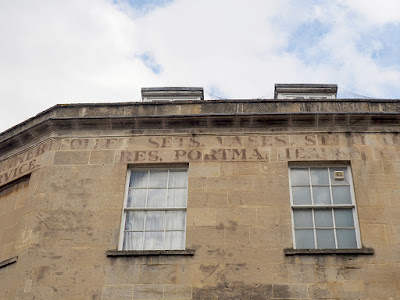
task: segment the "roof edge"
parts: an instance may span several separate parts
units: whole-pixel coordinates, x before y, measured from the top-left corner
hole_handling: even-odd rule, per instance
[[[216,112],[220,112],[232,115],[242,111],[250,112],[262,112],[266,114],[279,111],[290,114],[296,111],[311,112],[309,113],[318,112],[334,113],[341,112],[380,112],[385,111],[399,114],[400,110],[400,99],[319,99],[306,100],[302,99],[289,99],[284,101],[277,99],[232,99],[228,100],[203,100],[179,101],[163,103],[145,102],[91,103],[59,104],[55,105],[20,123],[0,133],[0,144],[35,127],[35,125],[42,123],[47,120],[67,117],[78,118],[89,118],[93,117],[108,118],[129,117],[133,118],[141,116],[157,116],[186,115],[188,111],[195,112],[199,115],[209,114],[210,115]],[[344,103],[351,103],[351,105],[344,105]]]

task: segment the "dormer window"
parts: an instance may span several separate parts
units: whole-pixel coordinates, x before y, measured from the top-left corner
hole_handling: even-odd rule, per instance
[[[177,101],[204,100],[204,93],[203,88],[199,87],[155,87],[151,88],[141,88],[142,98],[142,102],[162,102]]]
[[[277,99],[335,99],[337,94],[337,84],[275,84],[275,93],[274,98]]]

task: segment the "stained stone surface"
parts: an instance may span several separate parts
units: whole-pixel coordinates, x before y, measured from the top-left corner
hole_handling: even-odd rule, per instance
[[[192,103],[152,104],[73,105],[57,106],[0,135],[0,224],[0,299],[350,299],[400,299],[400,170],[399,101],[275,101],[196,101]],[[285,255],[285,249],[293,248],[288,166],[294,162],[313,163],[339,163],[351,166],[362,246],[374,250],[373,256],[358,253],[305,255]],[[128,166],[188,166],[189,180],[186,237],[186,248],[195,250],[194,255],[107,256],[107,250],[117,250]],[[10,264],[1,264],[14,257],[18,260]]]

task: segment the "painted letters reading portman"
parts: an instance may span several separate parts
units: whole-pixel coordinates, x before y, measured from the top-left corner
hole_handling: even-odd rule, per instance
[[[131,138],[128,147],[118,153],[116,162],[123,163],[169,162],[212,161],[281,161],[306,159],[326,159],[333,156],[337,159],[347,159],[360,154],[360,150],[356,147],[360,145],[365,145],[365,140],[363,136],[349,136],[344,138],[336,134],[312,134],[306,135],[300,134],[298,135],[270,135],[226,136],[208,135],[187,137],[177,136],[171,136],[161,137],[157,136],[144,139],[137,137]]]
[[[50,150],[63,152],[76,151],[88,152],[88,164],[96,164],[94,160],[89,162],[89,158],[101,151],[113,157],[112,162],[125,164],[134,163],[169,163],[199,161],[203,162],[222,161],[273,161],[333,159],[343,160],[357,158],[370,154],[365,152],[363,145],[376,142],[363,135],[315,134],[280,135],[211,135],[173,136],[143,136],[103,138],[70,138],[49,140],[0,162],[0,186],[8,183],[32,172],[42,165],[42,154]],[[400,140],[389,140],[383,139],[381,143],[388,146],[400,144]],[[385,153],[392,148],[385,146]],[[73,160],[67,164],[74,164]]]
[[[51,145],[51,141],[48,141],[21,153],[6,160],[0,162],[0,186],[10,182],[21,177],[30,173],[36,169],[40,166],[38,157],[50,150]]]

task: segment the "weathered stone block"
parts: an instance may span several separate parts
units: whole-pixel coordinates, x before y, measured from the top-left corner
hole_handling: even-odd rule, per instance
[[[359,220],[364,220],[368,222],[368,224],[375,223],[380,224],[385,223],[386,218],[382,218],[385,213],[385,208],[377,207],[376,206],[372,207],[364,207],[362,206],[357,208]]]
[[[227,199],[228,191],[223,189],[219,191],[213,191],[209,192],[197,190],[201,187],[193,187],[193,185],[189,185],[188,196],[188,208],[214,208],[227,207]]]
[[[260,172],[260,163],[258,162],[228,162],[230,163],[225,163],[221,164],[222,168],[222,173],[224,177],[232,177],[253,175],[258,175]]]
[[[53,165],[73,165],[88,164],[89,160],[90,152],[88,151],[60,151],[56,153],[54,157]]]
[[[370,299],[382,300],[385,299],[393,299],[393,300],[398,298],[398,290],[397,290],[395,285],[393,284],[370,284],[366,286],[366,293]]]
[[[164,298],[167,299],[192,299],[192,285],[165,285],[164,288]]]
[[[270,206],[266,207],[258,207],[256,213],[257,213],[256,226],[259,227],[269,227],[273,225],[275,226],[286,225],[291,225],[291,216],[290,207],[278,206],[280,207],[274,206]],[[275,230],[272,227],[271,230]]]
[[[388,189],[387,192],[388,197],[390,202],[390,206],[396,207],[400,207],[400,189]]]
[[[206,163],[199,163],[193,162],[195,163],[190,164],[189,172],[189,176],[190,178],[203,177],[219,177],[220,175],[221,164],[219,163],[208,162]]]
[[[342,284],[332,283],[328,283],[330,284],[320,284],[310,285],[309,288],[309,296],[313,299],[333,299],[337,298],[341,299],[342,297]]]
[[[344,280],[343,283],[343,290],[346,291],[363,291],[365,288],[364,282],[361,280]]]
[[[226,178],[207,178],[206,182],[206,186],[207,192],[216,191],[220,190],[221,186],[225,188],[223,189],[230,190],[242,190],[244,189],[251,190],[252,186],[252,178],[249,176],[242,176],[244,177]]]
[[[170,265],[142,265],[142,271],[140,277],[140,284],[174,284],[177,279],[177,266],[172,264]]]
[[[227,225],[224,230],[224,242],[226,246],[231,246],[229,247],[236,246],[241,246],[248,245],[248,244],[250,240],[250,230],[249,226],[238,226],[236,222],[229,221]]]
[[[399,175],[400,173],[400,161],[384,161],[383,164],[384,170],[386,175],[387,174],[395,174]]]
[[[286,263],[277,265],[276,268],[277,279],[276,282],[283,282],[289,284],[294,284],[294,289],[299,283],[306,284],[312,284],[316,282],[315,266],[311,265],[304,265],[297,263],[290,262],[289,264],[286,260]],[[288,289],[291,290],[291,288]]]
[[[98,151],[92,151],[91,150],[89,163],[92,164],[112,164],[114,161],[114,151],[110,150],[100,150]]]
[[[355,160],[351,165],[353,174],[358,175],[373,174],[377,175],[386,173],[387,174],[385,170],[384,169],[384,164],[383,160],[370,160],[366,161],[362,160]]]
[[[206,184],[207,182],[207,178],[199,177],[201,178],[193,178],[189,177],[188,181],[189,194],[191,193],[189,192],[196,193],[202,193],[206,192],[207,188]]]
[[[379,148],[374,149],[374,156],[375,160],[379,160],[379,159],[387,161],[396,161],[400,160],[397,150],[395,147],[387,147],[379,149]]]
[[[135,285],[133,299],[163,299],[164,285],[148,284],[142,284],[140,285]]]
[[[186,236],[186,244],[190,249],[194,245],[224,245],[224,227],[219,225],[215,226],[211,226],[193,227],[188,226]]]
[[[293,299],[302,298],[308,298],[308,294],[307,285],[303,284],[299,284],[295,285],[293,284],[289,285],[285,284],[274,284],[272,288],[273,292],[273,295],[274,299],[280,299],[295,298]]]
[[[102,295],[102,299],[107,300],[129,300],[133,299],[133,295],[134,287],[133,285],[129,285],[127,286],[106,286],[103,288]]]
[[[249,232],[250,237],[249,238],[250,244],[254,246],[262,246],[267,247],[273,245],[276,247],[282,247],[283,250],[284,245],[291,245],[291,240],[292,236],[291,231],[291,226],[286,226],[282,225],[278,226],[272,225],[268,227],[250,227]],[[280,227],[280,232],[276,232],[276,227]]]
[[[224,300],[233,299],[254,300],[258,300],[271,299],[272,290],[272,286],[268,284],[246,285],[239,282],[237,283],[228,284],[206,285],[193,287],[193,299],[199,300],[206,299],[219,299]]]
[[[216,208],[216,220],[217,224],[222,224],[225,228],[227,230],[235,231],[236,227],[241,226],[252,225],[256,225],[257,212],[256,208],[248,207],[230,207],[226,208]]]
[[[360,229],[362,236],[363,240],[363,244],[368,247],[373,245],[377,243],[380,244],[387,244],[388,240],[386,227],[385,225],[375,224],[370,225],[364,223],[366,222],[362,222],[360,225]]]
[[[102,269],[104,276],[106,285],[121,285],[125,284],[129,285],[137,283],[139,280],[141,269],[141,265],[123,264],[124,265],[104,266],[103,265]]]
[[[215,208],[191,208],[187,210],[187,224],[190,226],[215,226],[217,225],[217,221],[216,210]]]
[[[252,188],[254,189],[239,191],[228,191],[228,206],[253,206],[258,207],[275,205],[276,202],[275,199],[271,199],[270,195],[266,195],[264,191],[257,188]]]

